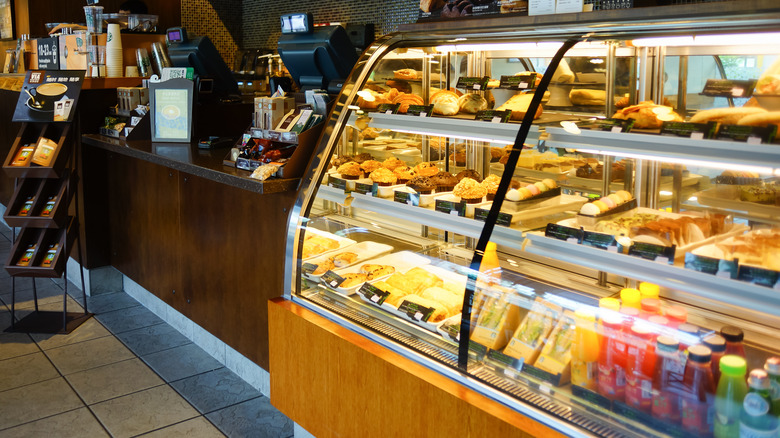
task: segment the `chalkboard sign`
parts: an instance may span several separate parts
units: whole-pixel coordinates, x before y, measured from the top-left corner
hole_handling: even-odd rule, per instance
[[[53,37],[51,38],[41,38],[37,39],[38,67],[39,70],[59,70],[59,37]]]

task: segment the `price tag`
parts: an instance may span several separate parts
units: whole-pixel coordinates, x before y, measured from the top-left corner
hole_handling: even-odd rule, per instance
[[[323,274],[320,280],[325,284],[333,288],[337,288],[339,285],[345,281],[345,279],[332,271],[329,270]]]
[[[694,139],[709,139],[714,138],[718,124],[717,122],[699,123],[673,122],[666,121],[662,123],[661,134],[663,135],[683,137]]]
[[[673,264],[675,251],[676,247],[673,245],[669,247],[639,242],[635,242],[629,249],[628,254],[634,256],[649,260],[667,264]]]
[[[760,137],[750,136],[752,137],[748,137],[747,142],[749,144],[760,144],[762,143],[762,139]]]
[[[584,231],[583,235],[582,244],[584,245],[606,250],[614,246],[616,253],[617,251],[617,243],[615,238],[613,235],[598,233],[596,232]]]
[[[358,292],[365,297],[370,301],[375,303],[379,305],[383,304],[386,299],[390,294],[387,292],[383,291],[368,283],[364,283],[358,290]]]
[[[738,272],[738,280],[751,283],[762,286],[774,288],[780,278],[780,273],[769,269],[754,266],[740,265]]]
[[[309,275],[316,271],[318,267],[318,265],[313,263],[304,263],[301,268],[302,272],[305,274]]]
[[[693,139],[699,140],[704,138],[704,133],[700,132],[692,132],[690,138]]]
[[[366,194],[372,194],[374,190],[373,191],[375,184],[356,183],[358,182],[355,183],[355,189],[352,191],[354,192],[365,195]]]
[[[508,123],[511,117],[511,110],[502,111],[492,110],[484,110],[478,111],[475,116],[475,120],[486,121],[493,123]]]
[[[394,191],[394,201],[404,204],[415,206],[419,206],[419,194],[415,193],[411,193],[403,191]]]
[[[573,243],[580,243],[583,237],[583,233],[582,229],[568,227],[552,223],[549,222],[545,230],[545,236]]]
[[[427,112],[422,112],[418,115],[421,117],[425,117],[427,116]]]
[[[701,93],[703,95],[717,97],[750,97],[755,87],[757,79],[743,80],[715,79],[708,79]]]
[[[330,176],[329,181],[332,187],[346,192],[347,187],[346,180],[343,179]]]
[[[398,310],[402,313],[406,314],[410,319],[421,322],[427,322],[435,310],[435,309],[419,305],[419,304],[404,300],[399,307]]]
[[[433,112],[433,105],[410,105],[407,110],[406,114],[409,115],[423,117],[429,117]]]
[[[492,123],[501,123],[501,119],[500,117],[494,116],[491,120]]]
[[[613,126],[609,132],[618,133],[622,132],[623,128],[620,126]]]
[[[537,73],[528,73],[519,75],[507,76],[502,75],[500,79],[500,83],[498,88],[503,89],[518,90],[528,90],[536,88],[536,81]]]
[[[512,215],[504,212],[499,212],[496,221],[496,225],[506,226],[507,227],[511,226]],[[475,220],[485,222],[489,213],[488,209],[479,208],[475,208],[475,212],[474,216]]]
[[[377,110],[382,113],[389,114],[397,114],[400,107],[400,104],[385,103],[377,106]]]
[[[732,141],[745,142],[748,144],[755,144],[770,143],[775,139],[777,131],[777,126],[773,125],[762,127],[757,127],[741,125],[720,125],[716,137],[717,139],[732,140]]]
[[[490,78],[487,76],[482,77],[460,77],[457,83],[456,88],[478,90],[485,89]]]
[[[630,132],[634,124],[635,119],[629,119],[625,120],[621,119],[608,118],[601,120],[595,120],[591,122],[583,122],[578,125],[582,127],[602,131],[617,133],[621,132],[626,133]]]
[[[435,202],[435,210],[443,213],[450,214],[458,216],[465,216],[466,206],[465,202],[456,202],[437,199]]]

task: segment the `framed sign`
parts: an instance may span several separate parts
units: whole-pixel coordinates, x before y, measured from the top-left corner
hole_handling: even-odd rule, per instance
[[[0,40],[5,40],[14,39],[14,21],[13,0],[0,0]]]
[[[151,136],[153,142],[180,142],[189,143],[191,139],[194,82],[186,79],[173,79],[168,81],[149,84],[150,90]]]
[[[84,78],[84,71],[56,71],[30,70],[26,74],[22,89],[18,99],[13,117],[13,122],[72,122]]]

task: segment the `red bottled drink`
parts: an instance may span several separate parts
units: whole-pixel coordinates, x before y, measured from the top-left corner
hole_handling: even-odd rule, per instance
[[[680,351],[685,351],[692,345],[698,344],[700,341],[699,329],[697,326],[687,323],[681,324],[677,327],[680,349]]]
[[[725,355],[736,355],[746,359],[746,355],[743,343],[744,335],[742,330],[733,326],[724,326],[721,330],[720,335],[725,339],[726,343]]]
[[[721,359],[726,353],[726,340],[721,336],[714,334],[704,338],[701,343],[712,351],[711,365],[714,381],[719,382],[721,374],[719,364]]]
[[[657,358],[653,378],[653,395],[651,413],[657,419],[679,425],[681,411],[679,395],[684,369],[684,363],[682,354],[678,348],[678,342],[673,338],[666,336],[659,336],[656,341],[656,354]]]
[[[612,400],[618,400],[623,401],[625,397],[625,371],[626,361],[625,344],[622,338],[622,322],[619,318],[605,317],[602,321],[603,331],[602,345],[600,350],[598,367],[599,371],[598,376],[598,392],[602,395]]]
[[[693,345],[688,350],[688,357],[683,377],[681,398],[682,425],[685,430],[699,436],[711,436],[714,424],[714,413],[715,385],[711,369],[711,350],[703,345]]]
[[[635,324],[632,328],[631,335],[626,340],[627,353],[625,401],[630,406],[648,413],[651,412],[653,388],[652,384],[656,360],[655,347],[652,342],[654,337],[653,333],[647,325]]]
[[[677,328],[681,324],[687,323],[687,310],[680,306],[671,306],[666,309],[665,316],[669,319],[670,323],[670,327]]]

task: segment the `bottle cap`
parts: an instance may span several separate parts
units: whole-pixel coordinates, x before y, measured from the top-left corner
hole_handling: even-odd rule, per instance
[[[655,299],[659,298],[659,294],[660,290],[659,286],[655,284],[645,282],[641,282],[639,286],[640,293],[642,298],[655,298]]]
[[[771,385],[770,379],[768,374],[764,370],[760,369],[755,369],[750,372],[748,380],[748,384],[751,388],[761,390],[766,390],[770,389]]]
[[[742,330],[736,327],[732,326],[724,326],[721,330],[720,334],[728,342],[743,342],[744,334]]]
[[[621,308],[620,313],[629,317],[638,317],[640,313],[639,309],[631,307],[625,307]]]
[[[668,318],[658,315],[653,315],[648,318],[649,322],[658,326],[666,326],[670,323],[669,322]]]
[[[575,311],[575,318],[579,320],[580,321],[587,322],[591,322],[595,321],[595,314],[591,311],[587,309],[583,308]]]
[[[660,314],[661,303],[659,299],[653,298],[643,298],[641,301],[641,310],[647,313],[656,314]]]
[[[653,334],[649,327],[645,324],[635,324],[631,327],[631,331],[634,336],[639,337],[644,339],[648,339]]]
[[[602,308],[612,310],[616,312],[620,310],[620,302],[618,299],[610,297],[606,297],[599,300],[599,307]]]
[[[656,341],[657,341],[657,348],[661,351],[667,352],[668,353],[677,352],[679,348],[679,344],[677,340],[669,336],[659,336]]]
[[[688,360],[698,363],[705,364],[711,362],[711,350],[705,346],[698,344],[700,345],[694,345],[688,348]]]
[[[766,362],[764,368],[768,374],[773,375],[780,375],[780,357],[770,357]]]
[[[671,319],[684,323],[687,321],[687,310],[680,306],[671,306],[666,309],[666,316]]]
[[[630,288],[623,288],[620,293],[620,297],[622,301],[623,306],[633,307],[638,309],[640,306],[641,294],[639,290]]]
[[[721,358],[719,364],[719,368],[722,373],[731,375],[736,376],[740,376],[744,377],[747,371],[747,364],[745,359],[739,356],[733,355],[726,355]]]
[[[718,353],[726,351],[726,341],[722,336],[715,334],[703,338],[702,342],[703,344],[709,348],[710,348],[713,353]]]

